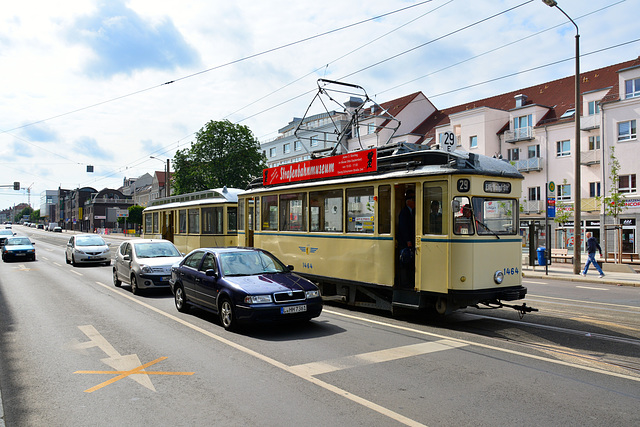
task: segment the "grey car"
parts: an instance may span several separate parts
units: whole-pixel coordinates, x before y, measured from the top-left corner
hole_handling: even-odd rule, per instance
[[[183,259],[183,255],[170,241],[158,239],[146,239],[142,240],[131,240],[121,243],[116,253],[113,269],[113,279],[115,287],[120,287],[123,282],[131,285],[132,294],[139,294],[141,290],[152,288],[169,288],[169,281],[171,277],[171,269],[172,265],[179,262]]]
[[[71,237],[68,241],[65,254],[66,262],[75,266],[82,263],[97,263],[107,265],[111,265],[111,259],[110,250],[108,245],[101,236],[92,234],[79,234]]]

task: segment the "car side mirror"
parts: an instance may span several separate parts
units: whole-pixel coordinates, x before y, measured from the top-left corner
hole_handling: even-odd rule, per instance
[[[287,271],[292,271],[294,270],[294,266],[292,265],[288,265],[285,267],[289,270]]]
[[[209,277],[213,277],[213,278],[217,279],[218,277],[217,271],[214,269],[208,269],[205,271],[205,275]]]
[[[131,258],[129,254],[127,254],[123,256],[123,260],[128,261],[130,261]]]

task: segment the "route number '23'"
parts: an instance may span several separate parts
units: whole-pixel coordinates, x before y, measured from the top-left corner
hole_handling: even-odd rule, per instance
[[[441,143],[441,144],[446,152],[452,152],[454,151],[455,143],[455,134],[452,132],[445,132],[440,135]]]

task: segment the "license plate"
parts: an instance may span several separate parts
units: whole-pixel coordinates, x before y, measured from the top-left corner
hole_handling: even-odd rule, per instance
[[[159,279],[159,281],[169,281],[171,277],[172,276],[161,276]]]
[[[281,314],[290,314],[295,313],[306,312],[307,310],[307,306],[305,305],[299,305],[295,306],[281,307]]]

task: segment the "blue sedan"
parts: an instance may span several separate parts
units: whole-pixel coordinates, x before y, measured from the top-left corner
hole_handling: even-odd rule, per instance
[[[319,289],[315,284],[291,272],[292,266],[286,266],[269,252],[255,248],[201,248],[190,252],[180,263],[173,265],[170,285],[175,298],[175,304],[178,311],[185,312],[193,305],[217,313],[223,327],[228,330],[234,329],[238,324],[259,321],[308,320],[321,314],[323,304]]]
[[[6,262],[10,259],[26,259],[34,261],[36,260],[36,254],[34,245],[28,237],[18,237],[15,236],[11,237],[7,237],[3,246],[2,247],[2,260]]]

